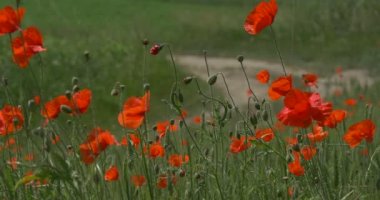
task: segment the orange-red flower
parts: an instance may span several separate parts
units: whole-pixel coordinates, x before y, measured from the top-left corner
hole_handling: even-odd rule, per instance
[[[0,10],[0,36],[4,35],[5,34],[9,34],[21,29],[20,26],[20,24],[23,18],[25,11],[25,9],[23,8],[19,8],[16,10],[15,10],[10,6],[6,6]]]
[[[294,151],[293,154],[294,158],[293,162],[288,163],[288,169],[290,173],[296,176],[300,176],[304,175],[305,171],[304,167],[301,165],[300,160],[300,155],[299,153]]]
[[[272,100],[277,100],[281,98],[281,96],[285,96],[288,92],[292,90],[293,86],[292,85],[292,77],[290,76],[282,76],[273,81],[268,91],[269,98]]]
[[[173,124],[172,126],[169,121],[164,121],[162,122],[157,122],[156,127],[157,129],[156,130],[159,135],[160,139],[161,138],[165,136],[167,131],[170,130],[168,131],[174,132],[178,130],[178,129],[177,125]]]
[[[277,13],[278,7],[276,1],[277,0],[271,0],[268,2],[264,1],[260,3],[250,12],[245,21],[244,26],[245,31],[250,34],[255,35],[262,31],[262,30],[268,26],[270,26],[273,22]]]
[[[302,77],[304,81],[305,85],[309,86],[309,87],[313,86],[317,87],[317,83],[318,77],[316,74],[303,74]]]
[[[193,122],[196,124],[200,124],[202,122],[202,118],[199,116],[194,116],[193,118]]]
[[[43,39],[41,34],[37,28],[35,27],[29,27],[21,32],[22,36],[17,37],[12,40],[12,45],[13,59],[16,64],[17,64],[22,68],[24,68],[28,66],[30,58],[36,54],[37,54],[46,50],[43,46]]]
[[[169,157],[168,162],[171,166],[176,167],[181,167],[182,165],[183,164],[188,162],[189,161],[189,157],[188,155],[184,155],[174,154]]]
[[[256,131],[255,137],[256,139],[260,139],[266,142],[270,142],[274,137],[274,134],[272,129],[270,128],[266,128],[268,129],[260,129]]]
[[[268,83],[269,79],[270,79],[270,75],[268,70],[263,70],[259,71],[256,75],[256,79],[261,83],[264,84]]]
[[[124,103],[122,112],[118,114],[118,121],[120,125],[126,128],[135,129],[139,128],[142,123],[144,119],[145,115],[146,112],[149,111],[149,105],[150,93],[148,90],[143,97],[131,97]]]
[[[374,135],[376,127],[374,123],[370,120],[368,119],[359,122],[350,126],[348,130],[343,137],[343,140],[351,147],[349,148],[353,148],[357,146],[361,143],[361,141],[365,139],[368,143],[372,142],[373,140]]]
[[[168,179],[166,175],[160,175],[157,180],[157,186],[159,189],[163,189],[167,188],[168,184]],[[171,181],[174,186],[177,182],[177,178],[174,174],[171,178]]]
[[[115,166],[111,166],[106,172],[104,176],[104,180],[107,181],[114,181],[118,180],[119,175],[118,168]]]
[[[158,142],[155,143],[151,145],[150,144],[149,152],[149,156],[152,158],[163,157],[165,154],[165,150],[163,146]]]
[[[351,106],[356,106],[357,102],[357,100],[352,98],[348,98],[350,99],[346,99],[344,103],[346,104],[344,105]]]
[[[250,141],[254,140],[252,139],[254,138],[247,138],[247,142],[245,136],[241,136],[240,139],[236,137],[231,137],[230,152],[235,154],[244,151],[250,147],[251,145]]]
[[[301,153],[304,159],[306,160],[310,160],[315,156],[317,152],[317,148],[316,148],[312,146],[306,146],[301,149]]]
[[[20,108],[6,104],[0,111],[0,135],[6,135],[15,132],[19,130],[23,127],[24,121],[24,117]]]
[[[100,128],[94,128],[88,136],[86,142],[80,145],[80,153],[82,161],[86,164],[90,164],[94,162],[96,157],[110,145],[114,145],[118,143],[117,142],[113,135],[108,131],[107,130],[103,130]]]
[[[324,126],[331,127],[329,128],[334,128],[336,127],[338,123],[342,122],[346,117],[347,116],[347,112],[344,110],[333,110],[329,116],[322,122],[318,125]]]
[[[39,105],[41,101],[41,100],[40,96],[37,95],[33,97],[33,98],[35,105]]]
[[[312,133],[308,133],[307,136],[307,137],[310,141],[310,142],[314,143],[323,141],[324,139],[328,137],[328,133],[327,131],[323,131],[323,128],[321,126],[315,125],[313,128],[313,129]]]
[[[143,186],[146,182],[145,176],[141,175],[133,175],[132,177],[131,175],[131,179],[132,183],[136,186],[134,187],[139,187]]]
[[[317,93],[310,93],[301,91],[297,89],[292,89],[286,96],[284,100],[284,106],[285,106],[277,116],[278,119],[284,124],[289,126],[293,126],[297,127],[304,128],[308,127],[312,122],[313,119],[319,122],[323,121],[331,114],[332,108],[332,103],[323,102],[319,94]]]

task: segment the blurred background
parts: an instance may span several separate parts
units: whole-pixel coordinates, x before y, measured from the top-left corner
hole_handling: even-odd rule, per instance
[[[43,68],[45,74],[44,89],[48,99],[61,94],[67,89],[71,89],[71,77],[75,76],[80,78],[82,87],[90,87],[94,93],[93,106],[99,125],[115,126],[120,102],[128,96],[142,96],[142,69],[145,51],[141,41],[146,38],[152,43],[170,43],[175,54],[188,55],[202,55],[202,50],[208,50],[209,56],[234,58],[241,53],[247,58],[279,62],[269,28],[257,36],[250,36],[243,29],[244,20],[253,7],[260,1],[256,0],[82,0],[63,0],[59,1],[43,0],[22,1],[22,5],[27,10],[23,22],[24,27],[32,25],[37,26],[43,34],[45,47],[49,50],[42,54]],[[278,0],[279,10],[273,26],[286,64],[300,66],[306,70],[323,75],[335,73],[335,68],[342,65],[345,69],[356,68],[365,69],[375,76],[379,72],[380,50],[380,0]],[[10,86],[17,103],[21,105],[38,93],[38,88],[33,80],[32,74],[39,74],[40,67],[38,58],[34,58],[29,68],[22,70],[12,63],[9,37],[0,37],[0,60],[1,74],[9,78]],[[152,109],[154,119],[167,119],[171,117],[161,99],[168,98],[173,80],[170,63],[166,58],[167,50],[156,56],[148,55],[147,60],[148,65],[147,70],[148,80],[151,85],[153,98]],[[121,99],[110,96],[110,92],[117,81],[127,86],[125,95]],[[190,86],[185,92],[187,107],[198,105],[194,87]],[[90,52],[91,60],[87,65],[82,54],[85,50]],[[0,6],[15,5],[15,0],[1,0]],[[189,73],[182,71],[181,78]],[[0,102],[5,102],[3,93]]]

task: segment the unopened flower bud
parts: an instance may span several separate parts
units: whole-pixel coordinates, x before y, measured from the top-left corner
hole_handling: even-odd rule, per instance
[[[259,110],[261,109],[261,105],[257,102],[255,102],[255,107],[258,111]]]
[[[80,80],[76,77],[73,77],[72,80],[72,85],[77,85],[79,81]]]
[[[6,77],[2,77],[2,81],[4,86],[7,86],[8,84],[8,79]]]
[[[191,76],[187,76],[189,77],[185,77],[183,80],[184,84],[186,85],[191,83],[193,79],[193,77]]]
[[[73,90],[74,93],[79,91],[80,89],[78,85],[74,85],[72,90]]]
[[[72,110],[69,106],[65,105],[61,105],[60,108],[61,111],[66,113],[71,114],[72,112]]]
[[[208,78],[208,81],[207,81],[209,85],[211,85],[215,84],[215,83],[217,80],[217,74],[214,75]]]
[[[145,92],[150,91],[150,84],[149,83],[145,83],[144,86],[144,90]]]
[[[144,38],[142,42],[144,46],[147,46],[149,43],[149,41],[146,37],[145,40]]]
[[[298,144],[294,144],[296,145],[293,145],[292,149],[297,152],[300,152],[300,145]]]
[[[86,52],[85,50],[83,54],[86,61],[87,63],[90,59],[90,52],[86,50]]]
[[[181,169],[179,173],[180,178],[181,177],[185,177],[186,173],[186,171],[182,169]]]
[[[244,58],[244,56],[240,55],[236,57],[238,58],[237,59],[239,62],[243,62]]]
[[[250,117],[250,121],[253,126],[256,126],[258,122],[258,120],[256,116],[257,115],[253,115]]]
[[[72,95],[71,91],[67,90],[65,92],[65,96],[69,99],[71,99]]]
[[[30,100],[28,100],[28,108],[30,109],[35,103],[36,102],[32,99]]]
[[[118,90],[114,88],[114,89],[111,90],[111,96],[118,96],[119,94],[119,90]]]
[[[150,53],[152,55],[156,55],[160,52],[163,47],[162,45],[156,44],[155,45],[154,44],[152,48],[151,46]]]
[[[269,115],[267,111],[265,109],[262,114],[262,118],[264,121],[268,121]]]
[[[157,130],[157,126],[156,125],[152,127],[152,130],[155,131]]]

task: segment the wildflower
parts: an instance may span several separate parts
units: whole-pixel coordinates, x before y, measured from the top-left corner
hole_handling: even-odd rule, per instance
[[[95,158],[110,145],[114,145],[118,143],[117,142],[113,135],[108,131],[103,130],[100,128],[94,128],[90,133],[87,138],[87,139],[84,143],[80,145],[80,153],[82,161],[86,164],[90,164],[94,162]]]
[[[268,71],[269,70],[263,70],[259,71],[256,75],[256,79],[261,83],[264,84],[268,83],[269,79],[270,79],[270,75]]]
[[[270,26],[273,22],[277,13],[278,7],[276,1],[277,0],[271,0],[268,2],[262,2],[257,5],[249,14],[246,19],[244,24],[244,28],[246,32],[252,35],[255,35],[262,31],[262,30],[268,26]]]
[[[18,30],[20,30],[20,24],[23,18],[25,11],[25,9],[20,7],[16,10],[15,10],[10,6],[6,6],[0,10],[0,36],[12,33]]]
[[[162,45],[156,44],[152,46],[150,50],[150,54],[152,55],[156,55],[160,52],[163,47]]]
[[[51,137],[51,143],[55,145],[56,144],[60,141],[60,136],[58,135],[53,136],[55,137]]]
[[[30,161],[34,160],[34,154],[33,153],[29,153],[25,155],[24,158],[25,161]]]
[[[174,132],[178,130],[178,129],[177,125],[171,125],[169,121],[165,121],[161,122],[157,122],[156,126],[157,128],[156,130],[159,135],[160,139],[161,138],[165,136],[167,131],[170,130],[168,131]]]
[[[324,139],[328,137],[328,133],[327,131],[323,131],[323,128],[321,126],[315,125],[313,128],[313,129],[312,133],[308,133],[307,136],[307,137],[310,141],[310,142],[314,143],[323,141]]]
[[[9,164],[13,170],[16,170],[18,166],[20,163],[21,162],[18,162],[16,157],[12,157],[11,159],[7,161],[7,164]]]
[[[189,160],[189,156],[187,155],[184,156],[176,154],[174,154],[170,156],[168,162],[172,167],[182,167],[180,166],[184,163],[187,163]]]
[[[313,86],[317,87],[317,83],[318,77],[316,74],[303,74],[302,77],[306,86],[312,87]]]
[[[21,68],[25,68],[28,66],[30,58],[36,54],[47,50],[43,47],[43,39],[41,34],[37,28],[35,27],[29,27],[21,32],[22,36],[17,37],[12,40],[12,45],[13,59],[16,64],[18,64]]]
[[[343,137],[343,140],[351,147],[349,148],[354,148],[359,145],[361,141],[365,139],[368,143],[372,142],[373,140],[374,135],[376,127],[374,123],[370,120],[366,119],[350,126],[348,130]]]
[[[347,112],[344,110],[333,110],[329,116],[322,122],[319,124],[322,126],[326,126],[331,128],[335,128],[336,127],[338,123],[342,122],[346,117],[347,116]]]
[[[331,114],[332,108],[332,103],[323,102],[319,94],[317,93],[310,93],[301,91],[297,89],[292,89],[286,96],[284,100],[284,108],[278,113],[277,118],[284,124],[290,126],[305,128],[309,126],[312,122],[313,119],[319,122],[323,121]]]
[[[271,83],[268,93],[270,99],[275,100],[277,100],[282,97],[280,96],[285,96],[292,88],[292,77],[290,76],[282,76],[280,77]]]
[[[233,137],[231,138],[230,151],[232,153],[239,153],[248,149],[251,145],[250,140],[251,142],[252,138],[247,138],[247,142],[245,136],[243,136],[239,138]]]
[[[150,144],[149,152],[149,156],[152,158],[163,157],[165,155],[165,151],[164,147],[159,143],[157,142],[155,143],[151,145]]]
[[[38,96],[34,96],[33,98],[35,105],[39,105],[41,101],[40,96],[36,95]]]
[[[193,123],[196,124],[200,124],[202,122],[202,118],[199,116],[194,116],[193,119]]]
[[[257,130],[255,136],[257,139],[261,139],[266,142],[270,142],[274,137],[274,134],[271,128],[266,128],[268,129],[263,129]]]
[[[305,171],[304,167],[301,165],[300,160],[300,154],[297,152],[293,152],[294,160],[292,162],[288,163],[288,169],[290,173],[296,176],[300,176],[304,175]]]
[[[346,99],[344,103],[346,104],[344,105],[351,106],[356,106],[357,102],[357,100],[352,98],[348,98],[350,99]]]
[[[139,187],[143,186],[146,182],[146,180],[144,176],[142,175],[133,175],[132,177],[131,175],[131,179],[132,183],[136,186],[134,187]]]
[[[160,175],[157,180],[157,186],[159,189],[163,189],[167,188],[168,184],[168,179],[166,175]],[[177,182],[177,177],[173,175],[171,178],[171,181],[174,186]]]
[[[315,156],[317,152],[317,148],[316,148],[312,146],[306,146],[301,149],[301,153],[304,159],[306,160],[310,160]]]
[[[293,138],[285,138],[286,143],[290,146],[294,146],[294,145],[298,144],[298,139],[295,137],[291,137]]]
[[[23,128],[24,121],[24,117],[20,108],[6,104],[0,111],[0,135],[5,135],[18,131]]]
[[[104,178],[105,181],[114,181],[118,179],[119,175],[118,168],[115,166],[111,166],[106,172]]]
[[[127,128],[136,129],[141,126],[145,116],[145,114],[149,109],[149,105],[150,93],[148,90],[143,97],[131,97],[124,103],[122,112],[118,114],[118,121],[120,125]]]

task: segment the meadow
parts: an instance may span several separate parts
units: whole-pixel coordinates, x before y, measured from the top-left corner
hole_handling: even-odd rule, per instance
[[[0,118],[0,198],[5,199],[256,199],[376,199],[380,194],[379,159],[380,148],[377,130],[378,88],[374,86],[363,88],[353,82],[354,87],[341,89],[330,96],[320,97],[318,93],[318,76],[330,76],[348,69],[366,69],[375,77],[380,59],[380,30],[377,20],[380,16],[380,3],[375,0],[300,1],[296,0],[278,1],[278,10],[273,21],[259,33],[249,33],[243,28],[247,15],[262,1],[234,0],[152,0],[136,1],[130,0],[36,1],[21,1],[7,0],[1,2],[0,6],[24,7],[26,11],[18,27],[2,34],[8,25],[0,13],[0,65],[1,69]],[[204,55],[206,49],[208,57],[237,57],[236,64],[241,64],[242,78],[247,80],[247,85],[241,88],[256,88],[249,83],[255,78],[268,88],[269,95],[256,97],[255,92],[246,94],[248,105],[236,105],[233,96],[228,95],[228,78],[221,73],[208,72],[208,62],[204,63],[204,73],[209,73],[206,82],[192,75],[175,62],[176,55]],[[285,74],[278,76],[260,71],[256,77],[245,76],[244,59],[248,58],[280,62],[279,53],[283,56]],[[34,42],[36,36],[20,34],[31,25],[36,26],[43,36],[43,44],[26,45],[29,40]],[[286,73],[286,65],[302,66],[311,73],[299,78]],[[14,58],[18,51],[21,61],[26,54],[31,57],[28,66],[21,66]],[[223,90],[214,86],[216,82],[225,84]],[[263,11],[266,17],[274,17]]]

